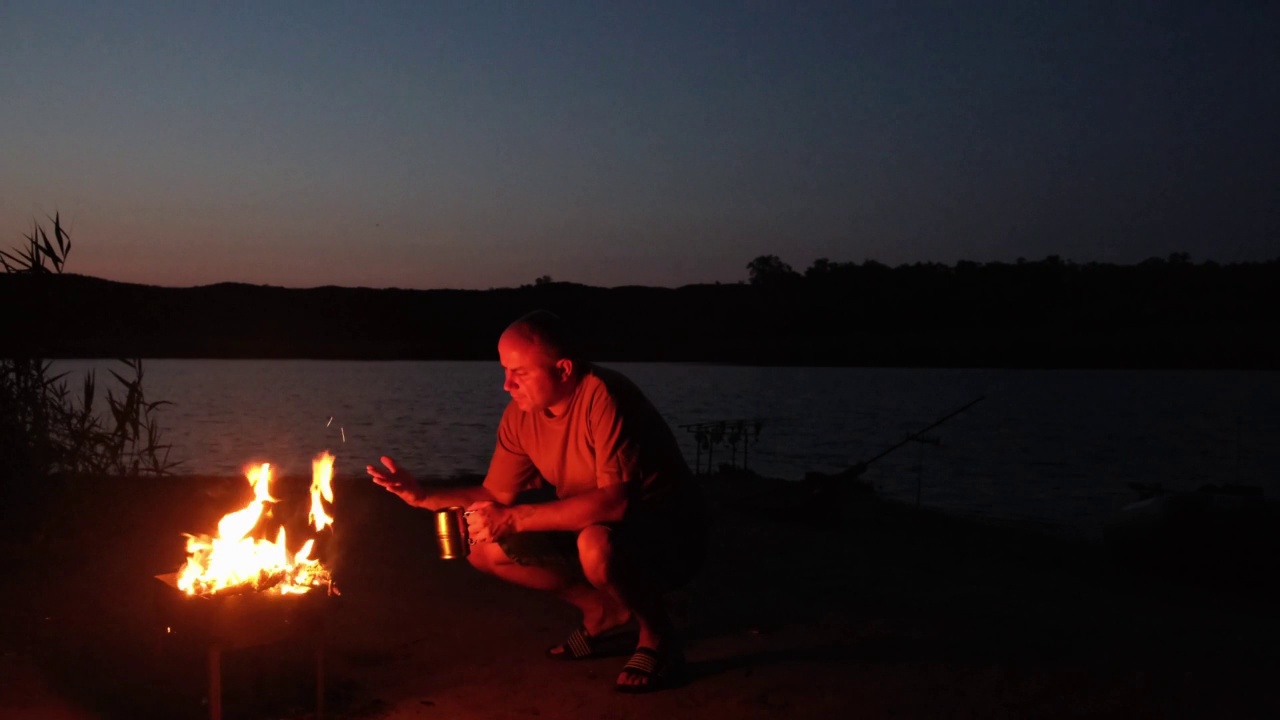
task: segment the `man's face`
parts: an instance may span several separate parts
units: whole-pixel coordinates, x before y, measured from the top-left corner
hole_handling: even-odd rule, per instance
[[[559,414],[558,406],[564,403],[572,393],[571,377],[569,361],[551,357],[541,347],[519,332],[507,331],[500,337],[498,345],[500,361],[505,373],[503,389],[508,392],[521,410],[528,412],[552,410],[553,414]]]

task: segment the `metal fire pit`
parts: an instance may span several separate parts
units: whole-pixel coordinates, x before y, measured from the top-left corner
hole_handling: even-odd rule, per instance
[[[223,652],[292,640],[308,644],[314,649],[316,672],[316,719],[322,718],[324,706],[324,639],[327,617],[335,599],[322,588],[314,588],[305,594],[285,595],[275,592],[248,591],[229,594],[190,596],[176,586],[177,573],[156,575],[155,602],[160,622],[165,629],[165,633],[201,646],[206,650],[208,670],[208,694],[211,720],[220,720],[222,709],[221,657]]]

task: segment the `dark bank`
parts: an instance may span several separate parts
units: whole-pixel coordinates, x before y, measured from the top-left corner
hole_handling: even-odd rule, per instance
[[[802,275],[770,255],[753,261],[748,279],[741,284],[604,288],[542,279],[526,287],[483,290],[413,290],[328,287],[300,289],[234,284],[173,288],[118,283],[90,277],[49,273],[0,275],[0,304],[23,311],[0,314],[5,353],[61,358],[115,357],[381,359],[492,359],[494,338],[511,318],[539,306],[573,319],[583,332],[587,353],[600,360],[805,365],[951,367],[1212,368],[1280,368],[1280,337],[1273,332],[1280,303],[1280,261],[1234,264],[1198,263],[1177,254],[1135,265],[1077,264],[1054,257],[1032,262],[888,265],[818,261]]]

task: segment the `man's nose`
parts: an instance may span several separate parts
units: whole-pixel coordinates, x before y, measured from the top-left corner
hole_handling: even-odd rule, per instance
[[[504,379],[503,388],[505,392],[510,392],[515,386],[511,373],[504,373]]]

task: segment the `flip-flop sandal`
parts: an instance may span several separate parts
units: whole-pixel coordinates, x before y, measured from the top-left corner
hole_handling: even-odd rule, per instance
[[[587,659],[619,654],[625,651],[622,642],[627,639],[627,629],[625,625],[609,630],[595,636],[588,634],[584,627],[579,627],[573,631],[563,643],[550,648],[545,652],[548,658],[562,661]]]
[[[623,667],[622,672],[635,678],[643,678],[645,682],[630,684],[619,682],[614,686],[618,692],[636,694],[652,692],[676,686],[683,681],[683,663],[679,655],[665,653],[646,647],[638,647],[627,664]]]

